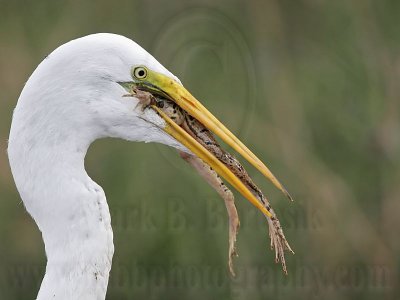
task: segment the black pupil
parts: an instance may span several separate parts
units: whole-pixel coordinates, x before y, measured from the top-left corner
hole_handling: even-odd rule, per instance
[[[139,77],[141,77],[145,75],[145,71],[143,70],[139,70],[138,73]]]

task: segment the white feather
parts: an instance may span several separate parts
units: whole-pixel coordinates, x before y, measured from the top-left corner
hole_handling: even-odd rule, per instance
[[[61,46],[51,53],[37,68],[27,82],[21,94],[14,112],[9,140],[8,153],[12,172],[19,192],[28,212],[32,215],[42,233],[47,257],[46,272],[37,299],[105,299],[108,280],[114,248],[109,210],[103,190],[87,174],[84,168],[84,160],[88,147],[94,140],[104,137],[117,137],[133,141],[158,142],[182,149],[180,144],[160,129],[165,125],[162,119],[149,109],[144,112],[136,106],[137,98],[121,96],[127,92],[116,82],[131,81],[131,68],[136,65],[145,65],[149,68],[178,80],[153,57],[133,41],[118,35],[102,33],[88,36],[71,41]]]

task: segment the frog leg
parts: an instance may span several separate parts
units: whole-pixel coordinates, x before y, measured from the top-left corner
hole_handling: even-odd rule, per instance
[[[234,202],[234,195],[223,182],[222,180],[213,169],[197,157],[181,151],[179,151],[180,156],[187,162],[194,167],[199,174],[205,179],[210,186],[214,188],[217,192],[223,199],[228,213],[229,229],[229,241],[228,260],[229,270],[232,276],[235,276],[233,265],[233,257],[238,256],[235,245],[237,233],[240,225],[238,214]]]

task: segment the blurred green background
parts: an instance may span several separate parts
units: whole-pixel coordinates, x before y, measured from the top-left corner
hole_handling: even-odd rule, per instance
[[[285,277],[270,251],[266,222],[260,213],[237,193],[236,200],[242,225],[238,238],[239,257],[235,261],[237,278],[230,278],[227,267],[228,231],[224,204],[212,189],[179,158],[174,150],[161,145],[133,143],[111,139],[94,142],[85,160],[88,173],[106,192],[113,220],[115,251],[107,299],[399,299],[400,159],[400,1],[340,1],[319,0],[217,1],[10,1],[0,0],[0,299],[35,299],[45,268],[44,248],[38,228],[25,211],[14,184],[6,155],[7,141],[13,108],[28,77],[43,58],[58,46],[72,39],[95,32],[111,32],[125,35],[139,43],[182,80],[186,87],[267,163],[296,199],[291,204],[252,168],[247,166],[251,175],[269,197],[279,216],[287,237],[296,254],[287,256],[289,275]]]

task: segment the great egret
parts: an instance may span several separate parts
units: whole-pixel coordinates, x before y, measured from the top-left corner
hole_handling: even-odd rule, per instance
[[[264,164],[208,111],[181,85],[180,81],[147,52],[130,39],[118,35],[101,33],[73,40],[59,47],[43,60],[30,77],[22,91],[13,115],[8,148],[9,160],[16,185],[26,208],[33,218],[42,233],[47,257],[46,272],[36,299],[105,299],[114,248],[109,209],[102,188],[89,177],[84,168],[84,160],[88,147],[94,140],[105,137],[115,137],[132,141],[159,142],[176,148],[185,153],[194,154],[214,169],[268,217],[273,220],[270,207],[261,203],[225,165],[156,107],[147,110],[137,106],[140,101],[133,93],[131,97],[124,97],[129,86],[134,85],[145,91],[171,100],[187,113],[217,135],[256,167],[280,189],[288,194]],[[271,236],[274,247],[278,236]]]

